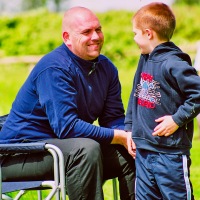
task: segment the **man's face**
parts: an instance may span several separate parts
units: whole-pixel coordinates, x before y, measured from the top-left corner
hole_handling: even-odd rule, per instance
[[[72,28],[70,32],[69,31],[68,45],[69,49],[75,54],[81,58],[85,60],[92,60],[98,57],[102,48],[104,40],[104,36],[101,29],[101,26],[98,19],[96,17],[92,16],[91,17],[86,20],[86,19],[83,20],[82,18],[77,20],[76,21],[72,26]]]

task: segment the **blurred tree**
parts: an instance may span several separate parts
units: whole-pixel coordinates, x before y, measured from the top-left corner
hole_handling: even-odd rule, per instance
[[[51,11],[58,12],[62,10],[62,3],[67,0],[46,0],[48,9]]]
[[[28,0],[23,0],[22,5],[22,10],[27,10],[36,9],[41,7],[46,6],[46,0],[30,0],[26,1]]]
[[[175,0],[175,4],[181,4],[194,5],[200,5],[200,0]]]
[[[54,0],[56,7],[56,12],[60,11],[60,5],[62,1],[63,0]]]
[[[56,12],[60,11],[61,4],[63,0],[30,0],[26,1],[28,0],[23,0],[22,6],[22,10],[27,10],[36,9],[42,7],[46,7],[48,3],[49,4],[51,5],[51,10],[55,11]]]

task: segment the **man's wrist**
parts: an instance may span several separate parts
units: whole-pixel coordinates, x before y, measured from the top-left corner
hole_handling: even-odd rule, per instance
[[[126,132],[123,130],[114,130],[114,136],[112,141],[111,144],[119,144],[123,145],[126,144],[127,136]]]

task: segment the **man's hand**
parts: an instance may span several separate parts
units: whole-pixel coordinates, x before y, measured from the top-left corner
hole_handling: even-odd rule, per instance
[[[169,116],[164,116],[157,119],[155,121],[159,123],[154,129],[154,132],[151,134],[154,136],[169,136],[175,132],[179,127],[174,121],[175,120],[173,120],[171,115],[167,115]]]
[[[114,136],[112,141],[111,144],[119,144],[124,146],[128,151],[130,155],[131,155],[134,159],[136,154],[136,149],[135,144],[132,139],[131,134],[131,132],[126,132],[123,130],[114,130]]]

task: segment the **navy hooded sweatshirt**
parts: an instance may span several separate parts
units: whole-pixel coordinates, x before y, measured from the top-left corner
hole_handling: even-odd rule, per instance
[[[171,42],[167,42],[157,46],[150,55],[141,55],[137,70],[134,78],[132,91],[130,97],[125,122],[125,130],[132,131],[132,136],[137,148],[164,153],[181,154],[189,155],[190,149],[192,147],[193,129],[193,119],[200,111],[200,78],[197,74],[196,70],[191,66],[191,61],[189,56],[181,51],[180,49]],[[154,120],[165,115],[172,115],[172,118],[179,127],[173,134],[167,137],[152,136],[154,129],[158,123]]]
[[[121,98],[121,87],[118,76],[118,72],[116,68],[109,59],[102,55],[93,61],[86,61],[76,56],[63,44],[45,56],[38,62],[19,91],[13,104],[12,108],[0,134],[0,143],[5,143],[26,142],[42,140],[53,138],[76,138],[78,137],[91,138],[101,143],[110,143],[114,134],[114,128],[124,129],[124,110]],[[91,124],[98,119],[100,127]]]

